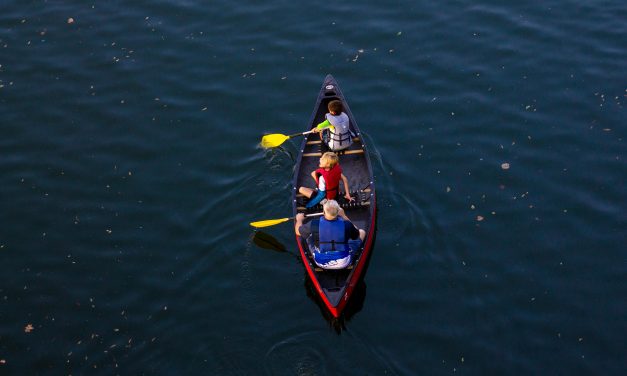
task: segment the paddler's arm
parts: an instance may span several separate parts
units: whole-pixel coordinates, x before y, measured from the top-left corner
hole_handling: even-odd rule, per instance
[[[330,120],[325,120],[317,125],[315,129],[315,131],[319,132],[326,128],[331,128],[333,131],[334,129],[334,128],[329,121]]]
[[[359,238],[363,242],[365,239],[366,234],[365,230],[357,228],[352,222],[350,224],[352,228],[350,237],[351,239],[355,239]],[[350,222],[350,221],[346,215],[343,208],[340,208],[338,215],[340,216],[346,221]]]
[[[349,202],[353,200],[353,199],[350,195],[350,193],[348,181],[344,174],[341,174],[341,178],[344,184],[345,192],[345,196],[344,196]]]
[[[346,221],[349,221],[350,223],[350,220],[346,214],[345,213],[344,209],[340,207],[338,213],[338,215]]]

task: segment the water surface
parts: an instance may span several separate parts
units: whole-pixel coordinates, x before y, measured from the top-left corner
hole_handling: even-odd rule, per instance
[[[627,240],[625,138],[627,4],[619,1],[551,1],[528,5],[511,2],[353,2],[304,4],[285,2],[163,1],[97,3],[30,1],[5,1],[0,16],[0,371],[5,374],[454,374],[623,374],[626,368],[627,303],[625,244]],[[330,322],[311,297],[289,224],[266,229],[287,251],[278,252],[258,246],[248,222],[290,214],[289,193],[298,140],[271,151],[258,147],[261,134],[304,131],[325,74],[336,76],[369,145],[378,187],[378,234],[365,282],[350,314],[339,322]]]

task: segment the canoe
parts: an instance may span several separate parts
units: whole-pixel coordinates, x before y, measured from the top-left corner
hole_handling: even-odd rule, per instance
[[[340,100],[344,106],[344,111],[349,117],[353,143],[348,149],[337,153],[344,175],[348,178],[350,193],[356,200],[349,203],[344,198],[344,185],[340,183],[340,190],[337,200],[353,224],[366,231],[366,237],[359,250],[354,253],[352,264],[345,269],[335,270],[320,269],[315,263],[306,242],[299,236],[295,236],[306,272],[324,305],[335,318],[340,317],[358,283],[365,273],[367,262],[374,244],[376,225],[376,203],[375,186],[372,168],[365,142],[346,101],[336,81],[331,75],[327,75],[320,91],[306,131],[310,130],[325,119],[325,115],[328,111],[327,105],[332,100]],[[310,214],[322,212],[322,207],[318,205],[309,209],[304,208],[308,198],[298,193],[298,187],[302,186],[314,188],[315,184],[310,173],[318,168],[319,159],[323,152],[328,151],[316,133],[308,135],[303,139],[295,168],[292,193],[293,215],[300,213]]]

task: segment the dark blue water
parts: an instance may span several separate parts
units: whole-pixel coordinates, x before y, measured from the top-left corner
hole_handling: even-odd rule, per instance
[[[127,2],[3,1],[0,12],[0,374],[156,374],[359,374],[562,374],[624,374],[627,368],[627,285],[626,122],[627,4],[621,1],[470,2],[352,2],[304,4],[285,1],[245,2],[164,0]],[[265,229],[288,252],[274,252],[255,243],[250,221],[290,215],[289,195],[297,142],[288,141],[282,149],[264,150],[257,145],[263,133],[292,133],[304,130],[325,74],[336,76],[370,147],[378,191],[378,234],[365,282],[351,312],[339,322],[330,322],[310,296],[290,224]]]

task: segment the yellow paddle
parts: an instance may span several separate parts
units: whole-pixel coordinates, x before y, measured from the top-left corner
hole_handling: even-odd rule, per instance
[[[286,222],[295,218],[296,217],[287,217],[285,218],[275,219],[265,220],[253,222],[250,223],[251,226],[257,228],[267,227]],[[314,214],[309,214],[304,216],[306,217],[319,216],[324,214],[322,213],[312,213]]]
[[[262,137],[261,143],[262,147],[266,148],[270,148],[279,146],[287,140],[294,137],[309,134],[314,132],[314,130],[304,132],[291,135],[275,134],[269,134]]]

